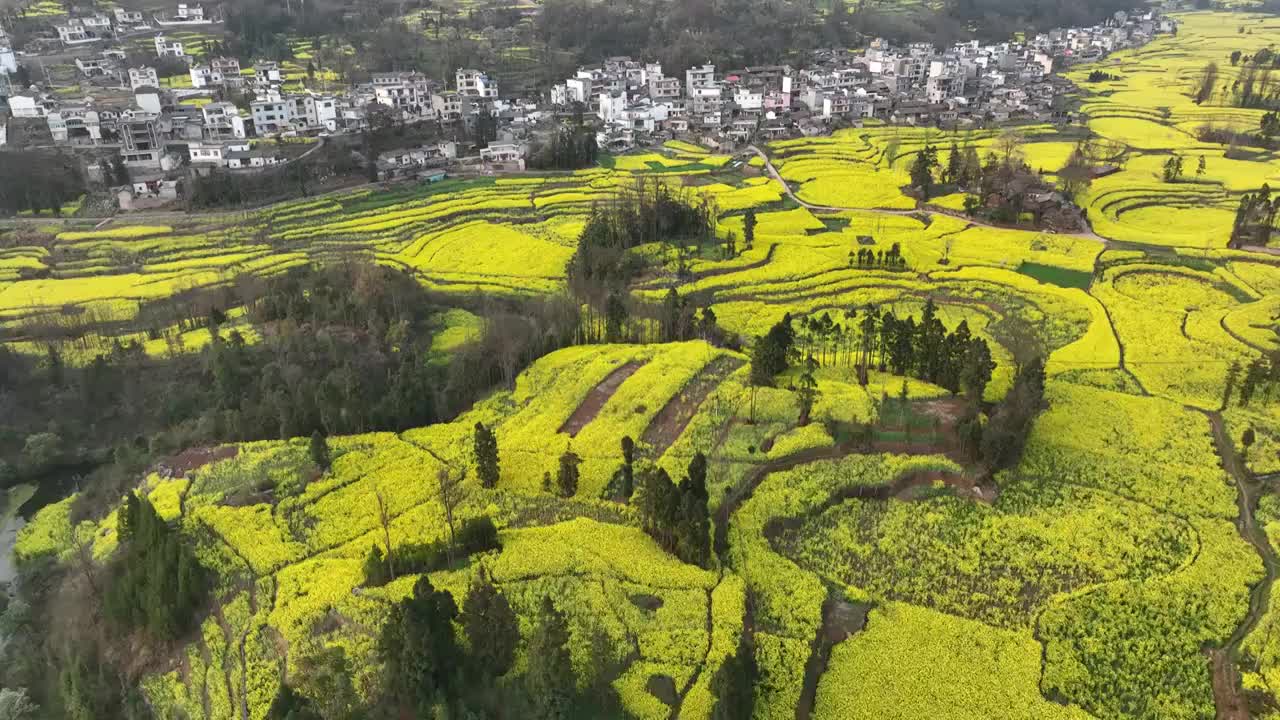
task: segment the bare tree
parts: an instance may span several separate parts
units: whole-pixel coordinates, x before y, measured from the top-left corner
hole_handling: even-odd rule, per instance
[[[1022,147],[1025,143],[1025,138],[1022,134],[1012,130],[1007,130],[998,135],[995,141],[995,146],[1004,165],[1009,165],[1016,158],[1020,157]]]
[[[454,472],[446,468],[441,468],[437,474],[439,499],[449,531],[448,558],[452,566],[455,541],[455,514],[458,507],[467,500],[468,489],[464,484],[465,473],[459,472]]]
[[[101,602],[101,593],[96,578],[96,565],[94,560],[92,535],[87,539],[79,526],[73,524],[68,529],[67,544],[73,549],[73,560],[85,579],[95,600]]]
[[[386,503],[381,491],[375,491],[375,497],[378,508],[379,520],[384,533],[384,540],[387,550],[386,556],[389,578],[394,580],[396,576],[394,568],[394,555],[392,548],[389,531],[389,525],[390,519]]]

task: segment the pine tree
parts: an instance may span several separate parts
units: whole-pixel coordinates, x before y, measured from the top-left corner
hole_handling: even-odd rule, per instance
[[[712,679],[711,690],[715,700],[711,716],[712,720],[738,720],[752,717],[754,710],[754,690],[759,675],[754,652],[745,633],[740,636],[738,648],[733,656],[725,660]]]
[[[577,492],[579,477],[579,467],[581,459],[568,448],[559,458],[556,483],[560,496],[566,498],[574,496]]]
[[[312,462],[321,470],[326,471],[330,468],[331,460],[330,451],[326,439],[320,430],[316,429],[311,435],[309,447],[309,451]]]
[[[461,621],[469,644],[471,665],[478,672],[489,677],[500,677],[507,673],[514,662],[516,647],[520,639],[518,621],[506,597],[492,582],[491,578],[482,570],[474,580],[463,603]]]
[[[525,678],[527,689],[536,706],[536,717],[542,720],[560,720],[568,715],[576,687],[576,677],[573,670],[569,648],[570,635],[566,617],[555,605],[549,596],[545,596],[542,601],[537,624],[528,644],[529,668]]]
[[[924,200],[930,200],[933,184],[933,169],[937,166],[936,149],[928,145],[918,152],[910,170],[910,174],[912,185],[920,189]]]
[[[371,545],[370,551],[364,562],[363,571],[366,586],[378,587],[385,584],[389,579],[386,561],[380,547],[375,543]]]
[[[753,208],[749,208],[744,215],[744,228],[743,245],[745,250],[749,250],[753,247],[755,230],[757,224],[757,220],[755,212]]]
[[[416,581],[412,595],[394,606],[382,629],[377,646],[378,654],[384,665],[385,684],[392,698],[419,717],[434,717],[436,705],[446,697],[461,658],[454,633],[453,621],[457,614],[457,608],[450,592],[435,590],[427,574]]]
[[[796,391],[800,404],[800,410],[799,425],[803,426],[808,424],[811,412],[818,395],[818,388],[814,373],[818,365],[813,356],[809,355],[806,359],[804,371],[797,381]]]
[[[948,158],[947,167],[944,173],[944,183],[949,184],[957,184],[961,181],[963,174],[963,156],[956,142],[952,141]]]
[[[496,486],[500,476],[500,465],[497,440],[495,433],[480,422],[475,424],[474,451],[477,467],[477,476],[482,486],[486,488],[492,488]]]

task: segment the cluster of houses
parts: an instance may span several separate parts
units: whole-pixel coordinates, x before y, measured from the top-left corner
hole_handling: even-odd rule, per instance
[[[862,50],[818,52],[804,68],[776,65],[724,70],[706,63],[669,77],[660,64],[619,57],[580,70],[550,89],[549,97],[528,101],[501,97],[497,81],[483,70],[459,68],[448,85],[414,71],[373,73],[368,81],[331,92],[285,91],[287,78],[277,62],[259,62],[246,69],[237,58],[193,56],[181,41],[165,35],[167,27],[220,22],[201,5],[180,2],[172,12],[145,14],[116,7],[111,13],[68,18],[54,26],[63,49],[103,42],[98,55],[79,49],[73,62],[90,92],[77,97],[42,86],[14,87],[20,59],[0,28],[0,97],[13,117],[46,122],[53,144],[116,150],[125,166],[145,182],[171,176],[180,168],[204,173],[215,168],[249,172],[290,161],[284,143],[259,143],[255,139],[352,133],[367,129],[374,110],[406,124],[433,120],[469,136],[478,121],[494,123],[499,139],[470,157],[453,141],[393,151],[376,158],[381,178],[436,174],[450,163],[477,162],[488,171],[523,169],[527,139],[540,123],[571,112],[597,118],[597,144],[614,152],[671,138],[685,138],[724,152],[748,141],[826,132],[835,124],[856,124],[865,119],[955,127],[1024,118],[1043,121],[1063,118],[1065,82],[1052,72],[1059,66],[1096,59],[1107,52],[1143,44],[1161,33],[1176,32],[1176,23],[1155,10],[1116,14],[1101,25],[1045,32],[1025,41],[984,44],[972,40],[941,50],[924,42],[900,46],[878,39]],[[151,32],[155,64],[130,64],[121,39]],[[156,66],[172,66],[183,61],[190,83],[161,78]]]
[[[1158,34],[1176,32],[1176,21],[1153,10],[1137,13],[1118,12],[1106,22],[1092,27],[1062,29],[1040,34],[1027,41],[987,44],[969,40],[941,51],[927,42],[898,46],[878,38],[864,50],[820,52],[807,67],[762,66],[723,70],[709,64],[686,69],[682,78],[667,76],[660,65],[619,57],[582,69],[551,89],[551,104],[562,108],[580,104],[594,111],[604,127],[600,144],[615,149],[666,136],[694,135],[707,145],[735,145],[756,136],[772,138],[827,132],[834,123],[876,118],[887,122],[954,127],[1023,118],[1041,121],[1062,120],[1067,83],[1053,74],[1056,68],[1097,59],[1106,53],[1147,43]]]

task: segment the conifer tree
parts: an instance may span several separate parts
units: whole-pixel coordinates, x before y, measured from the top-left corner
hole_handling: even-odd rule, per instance
[[[474,445],[474,452],[477,465],[477,476],[482,486],[486,488],[492,488],[496,486],[500,476],[500,464],[496,434],[481,422],[477,422],[475,426]]]

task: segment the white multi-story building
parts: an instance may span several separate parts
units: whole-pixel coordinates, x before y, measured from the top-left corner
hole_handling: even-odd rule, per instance
[[[159,82],[158,73],[154,67],[146,66],[129,68],[128,72],[130,85],[131,90],[135,90],[141,87],[150,87],[159,88]]]
[[[246,124],[238,109],[234,104],[226,102],[217,102],[207,104],[201,108],[205,140],[245,139],[248,135]]]
[[[143,13],[139,11],[133,11],[118,7],[113,9],[114,20],[116,25],[142,25],[145,21]]]
[[[111,21],[106,15],[93,15],[89,16],[70,18],[64,23],[54,26],[62,43],[68,45],[83,44],[105,39],[111,36]]]
[[[184,58],[185,54],[182,42],[176,40],[172,41],[168,40],[163,34],[159,34],[154,37],[153,43],[157,56],[163,58],[167,57],[180,58]]]
[[[496,99],[498,95],[497,84],[486,74],[478,70],[465,68],[459,68],[455,74],[456,91],[467,97],[489,99]]]
[[[206,17],[204,7],[198,4],[178,3],[176,10],[176,15],[177,19],[187,22],[197,23],[206,22]]]
[[[66,103],[47,114],[46,121],[54,142],[63,143],[71,141],[95,143],[101,141],[101,121],[98,113],[90,100],[73,103]]]
[[[239,59],[220,57],[212,59],[208,64],[193,65],[189,71],[193,88],[203,88],[213,86],[238,86],[241,82]]]
[[[715,66],[710,64],[697,67],[689,68],[686,72],[685,91],[686,95],[692,97],[696,87],[706,85],[714,84],[715,80]]]
[[[289,128],[293,119],[293,102],[278,98],[273,98],[256,100],[251,103],[251,115],[254,125],[255,132],[260,135],[277,133]]]
[[[431,105],[431,100],[434,84],[428,77],[416,72],[398,72],[394,73],[375,73],[371,76],[375,102],[406,112],[420,113]]]

